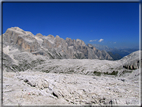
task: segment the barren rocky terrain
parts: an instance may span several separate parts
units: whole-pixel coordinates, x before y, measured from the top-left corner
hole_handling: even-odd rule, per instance
[[[33,106],[34,105],[73,105],[90,106],[94,105],[103,106],[116,106],[114,105],[122,106],[126,105],[131,106],[137,106],[141,104],[140,84],[141,84],[140,78],[141,76],[141,58],[140,60],[141,51],[137,51],[130,54],[130,55],[126,56],[119,60],[114,61],[105,59],[101,60],[97,57],[94,59],[79,59],[65,58],[65,57],[56,59],[58,58],[53,59],[47,55],[41,54],[35,54],[35,52],[30,52],[27,47],[30,46],[30,39],[27,40],[29,45],[27,46],[25,41],[21,41],[26,39],[16,39],[21,42],[5,42],[3,46],[3,51],[0,55],[3,60],[3,104],[6,105],[22,106],[27,105]],[[20,32],[20,34],[30,35],[32,33],[26,32],[21,33],[21,28],[19,32],[18,30],[12,30],[11,35],[14,38]],[[10,28],[4,36],[11,37],[7,34],[11,30]],[[24,48],[20,48],[21,45],[16,45],[21,43]],[[34,46],[33,50],[37,48]],[[38,43],[36,44],[40,44],[40,40]],[[13,39],[8,39],[10,41]],[[33,43],[33,38],[31,40]],[[37,42],[35,38],[35,42]],[[65,54],[64,52],[61,54]]]
[[[28,53],[27,58],[27,63],[32,67],[29,67],[18,65],[18,63],[24,63],[19,61],[21,61],[23,57],[19,57],[20,59],[16,60],[9,57],[9,61],[13,63],[8,63],[4,59],[3,83],[3,101],[4,105],[90,105],[140,105],[140,69],[135,69],[131,68],[131,64],[128,64],[128,61],[125,61],[128,56],[120,60],[116,61],[112,61],[93,59],[94,60],[88,59],[45,59],[41,56],[36,56]],[[129,62],[135,62],[134,57],[133,58],[129,56]],[[131,56],[137,54],[138,56],[138,52],[134,52]],[[31,63],[34,58],[35,62],[33,65]],[[128,66],[127,70],[123,65],[127,65]],[[15,60],[15,66],[17,63],[17,68],[13,65]],[[25,52],[21,53],[24,57]],[[9,64],[9,67],[4,65]],[[42,62],[40,62],[41,60],[42,58]]]
[[[32,71],[28,70],[23,72],[18,73],[12,72],[8,72],[4,71],[3,80],[4,81],[3,86],[3,92],[4,90],[3,99],[4,105],[139,105],[140,103],[139,99],[140,95],[139,79],[138,81],[138,79],[133,81],[133,80],[116,77],[92,76],[77,74],[61,74],[37,72]],[[133,71],[137,74],[138,74],[138,70]]]

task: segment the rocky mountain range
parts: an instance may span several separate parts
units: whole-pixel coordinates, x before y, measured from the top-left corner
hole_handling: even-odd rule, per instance
[[[46,56],[51,59],[101,59],[112,60],[113,58],[105,51],[100,51],[90,44],[86,45],[83,41],[79,39],[73,40],[70,38],[66,38],[66,40],[63,39],[58,36],[58,34],[55,38],[53,35],[43,36],[43,35],[39,33],[34,36],[31,32],[25,31],[21,29],[18,27],[14,27],[7,29],[7,30],[3,35],[3,45],[4,47],[10,45],[14,47],[19,49],[21,51],[31,52],[33,54],[38,55],[42,55]]]

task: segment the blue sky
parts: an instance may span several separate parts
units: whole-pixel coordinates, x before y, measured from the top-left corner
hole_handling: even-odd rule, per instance
[[[17,27],[17,26],[26,31],[30,31],[31,32],[35,35],[38,33],[40,33],[47,36],[47,35],[51,34],[54,36],[58,35],[65,40],[67,36],[68,37],[72,39],[80,39],[84,41],[86,43],[105,45],[112,47],[138,47],[139,43],[139,3],[3,3],[3,34],[7,29],[8,28],[13,27]]]

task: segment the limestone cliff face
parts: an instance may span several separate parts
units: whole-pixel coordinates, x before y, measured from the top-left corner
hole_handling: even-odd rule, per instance
[[[47,40],[45,38],[43,41],[43,44],[42,44],[45,48],[50,49],[54,48],[53,47],[53,44]]]
[[[7,29],[7,30],[3,36],[4,45],[12,45],[18,48],[19,50],[24,51],[33,52],[37,51],[40,47],[35,38],[34,39],[34,35],[32,33],[23,31],[22,29],[15,27],[13,28],[11,28]]]
[[[55,38],[53,35],[43,36],[43,35],[39,33],[34,36],[31,32],[25,31],[17,27],[13,27],[8,29],[7,30],[3,35],[4,43],[5,47],[7,45],[11,45],[18,48],[19,50],[24,51],[30,52],[36,55],[40,54],[41,55],[45,55],[53,59],[59,58],[62,59],[66,58],[67,59],[74,59],[72,58],[79,59],[106,59],[111,60],[112,58],[106,51],[102,51],[98,50],[93,46],[90,44],[86,45],[83,41],[79,39],[73,40],[70,38],[66,38],[66,40],[63,39],[58,36],[58,34]]]

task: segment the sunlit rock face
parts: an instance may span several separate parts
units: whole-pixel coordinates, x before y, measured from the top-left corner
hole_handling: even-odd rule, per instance
[[[36,40],[34,36],[31,32],[26,32],[21,29],[17,27],[13,27],[15,28],[11,28],[7,29],[7,30],[3,35],[3,41],[4,45],[11,45],[16,47],[20,50],[22,51],[33,52],[37,51],[40,47],[40,46]]]
[[[25,31],[17,27],[13,27],[8,29],[7,30],[3,35],[4,46],[11,45],[18,48],[19,50],[34,53],[35,55],[39,55],[39,54],[47,56],[52,59],[103,59],[112,60],[112,58],[106,51],[102,51],[98,50],[94,47],[90,45],[86,45],[83,41],[79,39],[73,40],[69,38],[66,38],[66,40],[60,38],[57,34],[55,38],[53,35],[43,36],[43,35],[39,33],[34,36],[31,32]],[[39,51],[40,49],[40,53]]]

